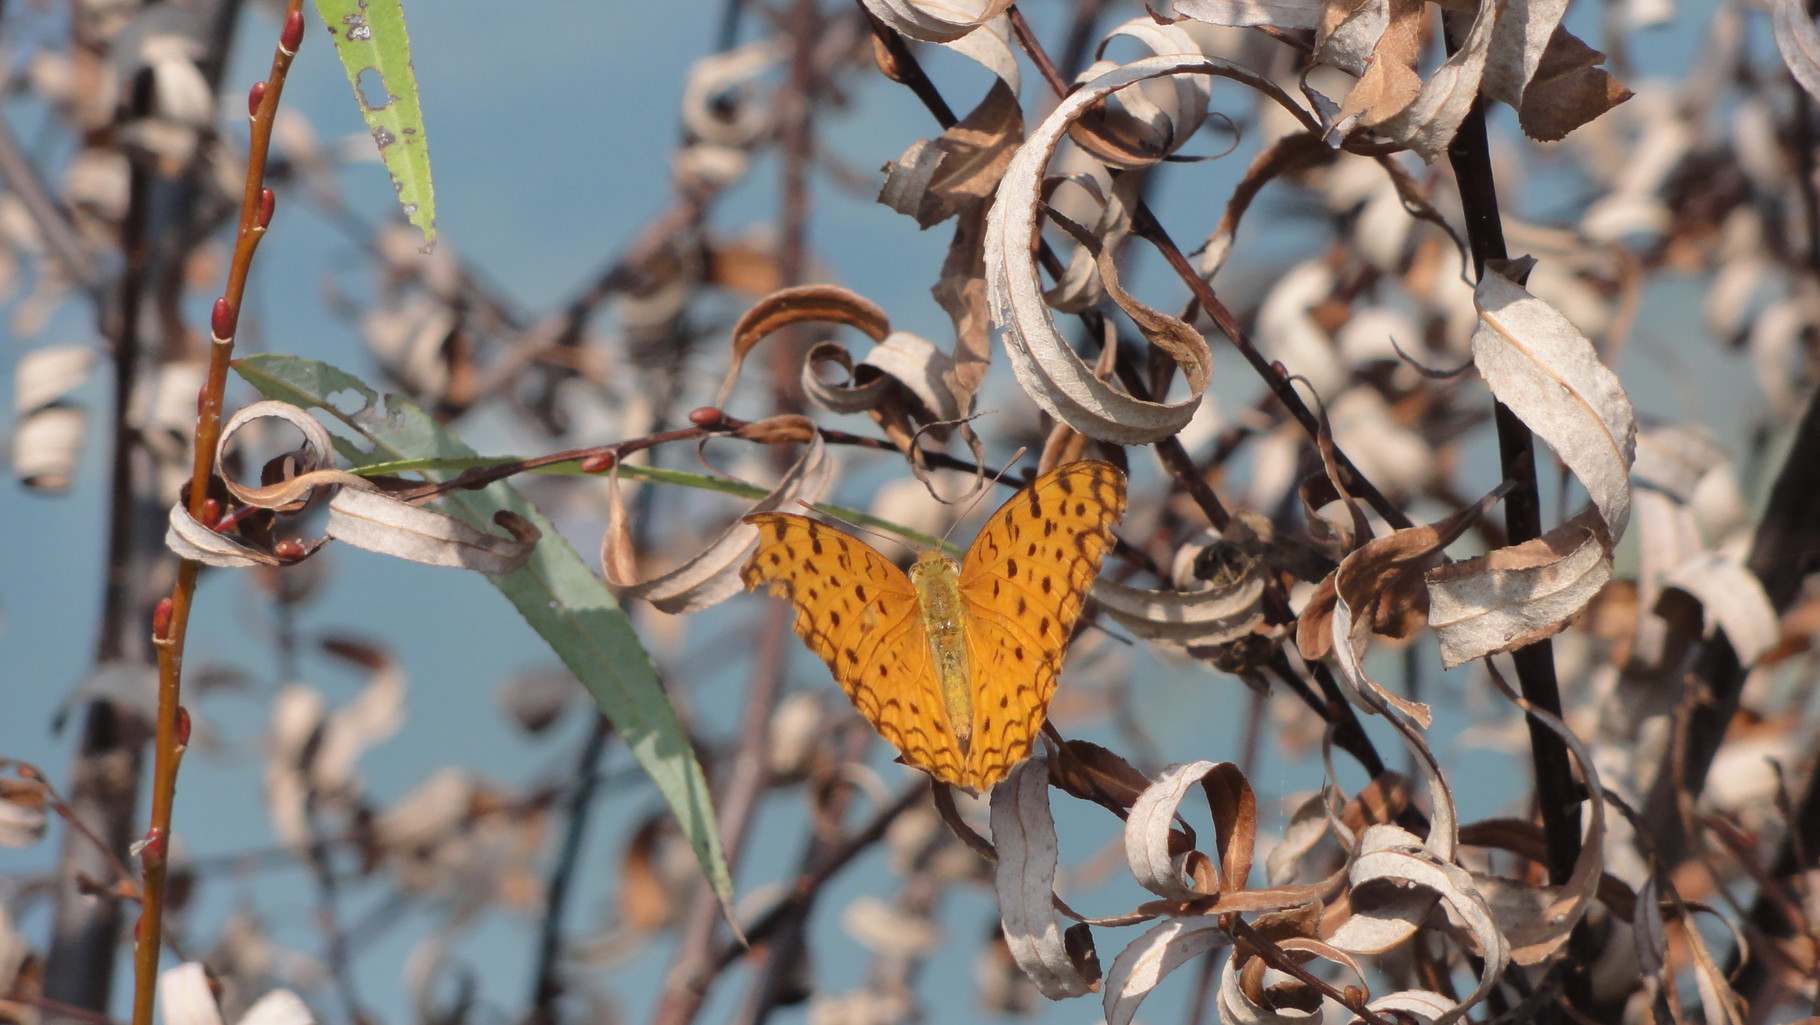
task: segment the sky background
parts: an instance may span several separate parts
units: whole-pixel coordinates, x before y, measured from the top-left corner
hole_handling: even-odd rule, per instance
[[[445,241],[517,302],[527,321],[566,299],[670,202],[669,159],[678,138],[677,97],[690,64],[713,47],[721,4],[684,0],[674,3],[410,4],[408,11],[436,179],[439,228]],[[573,762],[586,725],[575,715],[550,734],[528,739],[504,722],[496,687],[511,674],[554,662],[517,616],[482,579],[344,549],[330,552],[327,592],[308,608],[304,636],[350,631],[381,639],[410,675],[409,715],[402,731],[361,760],[362,773],[381,802],[406,793],[458,751],[466,764],[510,785],[561,777]],[[93,429],[79,479],[70,494],[53,500],[0,486],[0,695],[0,754],[34,761],[61,780],[75,738],[48,725],[90,666],[101,556],[104,451]],[[190,668],[234,667],[248,682],[190,703],[216,747],[185,759],[176,826],[183,846],[196,858],[267,849],[275,842],[261,799],[263,715],[281,679],[266,646],[269,612],[245,577],[216,572],[203,585],[190,648]],[[323,310],[324,283],[355,288],[351,242],[303,200],[279,196],[279,213],[257,259],[242,349],[318,357],[374,380],[353,330]],[[812,239],[832,279],[882,304],[897,326],[946,343],[949,321],[927,294],[947,239],[861,197],[824,187],[816,192]],[[1754,413],[1748,368],[1718,358],[1698,324],[1698,288],[1657,287],[1621,374],[1643,411],[1709,423],[1736,454]],[[1237,758],[1245,703],[1234,679],[1136,654],[1130,668],[1137,709],[1168,759]],[[850,108],[817,126],[845,165],[868,174],[935,127],[907,91],[875,76],[854,83]],[[196,936],[235,909],[256,908],[280,941],[318,952],[312,889],[302,872],[263,870],[213,878],[191,916]],[[945,942],[920,978],[929,1022],[974,1019],[973,959],[994,918],[989,893],[964,888],[943,909]],[[483,1005],[517,1009],[525,1004],[537,918],[495,915],[455,936],[452,955],[476,970]],[[861,894],[895,895],[882,855],[861,858],[831,887],[814,923],[815,981],[827,993],[863,986],[867,954],[841,932],[839,911]],[[445,910],[414,908],[399,927],[377,931],[355,951],[360,995],[382,1022],[413,1018],[400,978],[419,941],[447,928]],[[646,788],[604,793],[569,920],[572,931],[589,932],[610,910],[612,875],[628,828],[656,806]],[[363,133],[345,78],[315,15],[284,99],[329,141]],[[1453,748],[1444,738],[1435,747],[1460,773],[1464,818],[1498,812],[1528,785],[1502,754]],[[798,801],[767,805],[738,881],[742,896],[791,869],[804,828]],[[599,976],[630,1021],[647,1020],[672,944],[662,936]],[[728,731],[740,706],[738,666],[714,673],[699,658],[683,663],[706,729]],[[1165,211],[1226,193],[1244,163],[1244,156],[1172,170],[1157,200]],[[716,211],[719,232],[774,221],[776,174],[764,165]],[[263,7],[248,12],[225,92],[236,96],[265,72],[276,27]],[[390,186],[379,164],[349,165],[340,177],[347,202],[371,222],[393,216]],[[1673,68],[1711,12],[1690,3],[1677,30],[1641,37],[1645,71]],[[42,343],[93,339],[87,310],[70,309],[38,338],[9,338],[0,354],[0,386],[9,387],[17,355]],[[1268,746],[1254,782],[1269,800],[1319,785],[1318,769],[1278,763]],[[1094,853],[1075,838],[1108,836],[1103,813],[1057,801],[1066,860]],[[757,620],[758,599],[740,599],[690,625],[692,639],[736,637]],[[362,679],[327,660],[308,657],[300,675],[336,704],[358,693]],[[983,86],[984,74],[943,53],[927,60],[957,106]],[[0,875],[44,872],[55,857],[57,832],[33,850],[0,850]],[[1190,978],[1183,976],[1145,1004],[1145,1021],[1180,1021]],[[486,418],[462,428],[482,452],[519,451],[522,442]],[[1083,909],[1103,915],[1135,903],[1139,892],[1127,879],[1085,896]],[[1042,1023],[1097,1021],[1097,998],[1038,1008]],[[724,1019],[745,989],[737,969],[717,988],[701,1022]],[[1440,738],[1459,732],[1470,711],[1456,691],[1440,690]],[[839,697],[821,669],[799,651],[792,684]],[[343,904],[347,921],[374,912],[379,890],[351,886]],[[1524,197],[1538,212],[1560,207],[1548,179],[1526,181]],[[19,924],[36,941],[45,937],[46,911],[35,904]],[[6,112],[29,141],[34,111],[15,100]],[[1104,962],[1137,932],[1100,934]],[[597,551],[599,524],[570,538],[583,553]],[[908,778],[879,753],[873,762],[894,786]],[[106,383],[98,380],[78,396],[102,408]],[[309,993],[327,1020],[338,1020],[339,1004]],[[631,764],[622,748],[609,756],[609,772]],[[1210,714],[1184,718],[1175,708],[1211,708]]]

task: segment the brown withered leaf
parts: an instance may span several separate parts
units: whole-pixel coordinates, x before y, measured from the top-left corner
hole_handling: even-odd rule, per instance
[[[876,304],[847,289],[828,285],[807,285],[780,290],[769,295],[751,307],[734,326],[731,339],[732,360],[714,405],[725,406],[747,356],[763,340],[784,327],[797,323],[816,322],[844,324],[860,330],[876,342],[882,342],[890,332],[889,317]]]
[[[1403,529],[1367,542],[1344,559],[1334,573],[1320,583],[1297,625],[1297,642],[1306,657],[1323,657],[1345,645],[1351,654],[1360,650],[1371,632],[1397,638],[1409,637],[1427,621],[1429,615],[1426,572],[1444,558],[1443,550],[1476,522],[1510,487],[1504,484],[1478,502],[1436,523]],[[1380,695],[1423,722],[1427,710],[1372,685]],[[1351,626],[1351,636],[1341,636],[1339,626],[1342,618]],[[1334,615],[1342,602],[1347,608],[1344,618]]]
[[[1117,754],[1099,745],[1079,740],[1069,740],[1062,743],[1050,766],[1050,784],[1075,798],[1097,804],[1124,818],[1140,795],[1150,784],[1148,777]]]
[[[909,216],[925,229],[990,200],[1014,152],[1023,140],[1022,112],[1014,92],[1000,79],[966,118],[944,131],[937,139],[916,142],[898,160],[884,166],[886,177],[877,201]]]
[[[1335,122],[1343,130],[1355,120],[1366,127],[1376,127],[1405,111],[1421,92],[1424,83],[1417,72],[1417,62],[1421,51],[1423,17],[1426,11],[1426,0],[1385,0],[1362,4],[1352,18],[1375,16],[1385,24],[1374,44],[1363,74],[1341,103]],[[1343,24],[1335,28],[1338,33],[1346,32]]]
[[[1543,141],[1558,141],[1574,130],[1631,98],[1633,92],[1597,65],[1605,56],[1557,25],[1532,78],[1523,92],[1518,111],[1520,127],[1528,136]]]
[[[649,817],[635,832],[622,859],[618,900],[621,917],[628,926],[641,930],[655,930],[670,922],[674,912],[674,904],[668,883],[659,867],[660,845],[665,833],[673,830],[667,818],[658,816]]]

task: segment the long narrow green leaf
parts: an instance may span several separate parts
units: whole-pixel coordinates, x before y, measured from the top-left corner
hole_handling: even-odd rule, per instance
[[[496,510],[507,509],[531,519],[544,533],[529,563],[509,575],[488,577],[594,696],[674,812],[703,869],[725,906],[730,904],[732,887],[704,775],[651,662],[627,617],[605,585],[539,511],[507,484],[497,483],[478,491],[458,491],[439,500],[439,509],[479,527],[489,526]],[[327,364],[290,356],[254,355],[236,361],[236,371],[265,395],[306,409],[321,409],[363,437],[371,447],[364,450],[346,438],[335,439],[340,454],[353,466],[410,458],[472,461],[477,453],[415,407],[394,396],[381,397],[365,383]],[[364,405],[350,414],[330,404],[331,397]],[[429,474],[447,480],[453,473]]]
[[[316,8],[327,25],[365,121],[394,184],[406,218],[424,234],[426,248],[434,246],[436,238],[434,197],[427,138],[401,0],[315,0]]]

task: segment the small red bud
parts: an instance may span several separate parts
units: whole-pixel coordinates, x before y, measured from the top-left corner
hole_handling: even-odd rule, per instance
[[[717,407],[711,406],[702,406],[688,413],[688,420],[697,427],[710,428],[720,425],[725,419],[724,411]]]
[[[153,620],[153,634],[154,640],[161,641],[168,639],[171,627],[174,608],[172,598],[164,597],[159,600],[154,609]]]
[[[261,104],[268,87],[268,83],[264,81],[258,81],[253,84],[249,90],[248,99],[249,116],[257,116]]]
[[[137,854],[144,863],[163,863],[166,852],[165,836],[162,830],[157,827],[150,827],[140,842],[134,845],[133,853]]]
[[[190,715],[185,707],[179,706],[177,710],[176,725],[176,739],[178,747],[187,747],[190,740],[192,724]]]
[[[257,223],[260,228],[268,228],[275,209],[275,193],[269,188],[263,188],[261,192],[259,209],[257,215]]]
[[[142,934],[143,915],[135,919],[133,930],[133,935],[134,945],[137,946],[140,942]]]
[[[301,11],[292,11],[287,17],[281,32],[280,45],[286,51],[293,54],[298,51],[304,36],[304,19]]]
[[[219,524],[222,512],[220,501],[212,497],[204,500],[200,519],[203,524],[213,529]]]
[[[607,472],[617,464],[617,455],[611,451],[590,456],[582,460],[580,466],[582,472],[591,474]]]
[[[306,553],[304,546],[295,540],[282,540],[275,543],[273,547],[273,554],[282,559],[289,561],[303,558]]]
[[[220,340],[231,339],[234,335],[238,312],[224,295],[215,301],[211,314],[211,330],[214,338]]]

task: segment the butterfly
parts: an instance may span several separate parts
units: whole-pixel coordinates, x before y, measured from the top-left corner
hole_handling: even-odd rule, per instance
[[[1126,503],[1126,478],[1108,462],[1088,460],[1067,463],[1039,477],[995,512],[960,562],[940,550],[923,553],[907,573],[863,540],[812,518],[768,511],[744,518],[759,528],[760,544],[741,572],[748,591],[765,584],[796,606],[795,632],[826,665],[859,712],[901,753],[901,761],[946,782],[977,791],[990,787],[1026,758],[1045,717],[1069,639]]]

